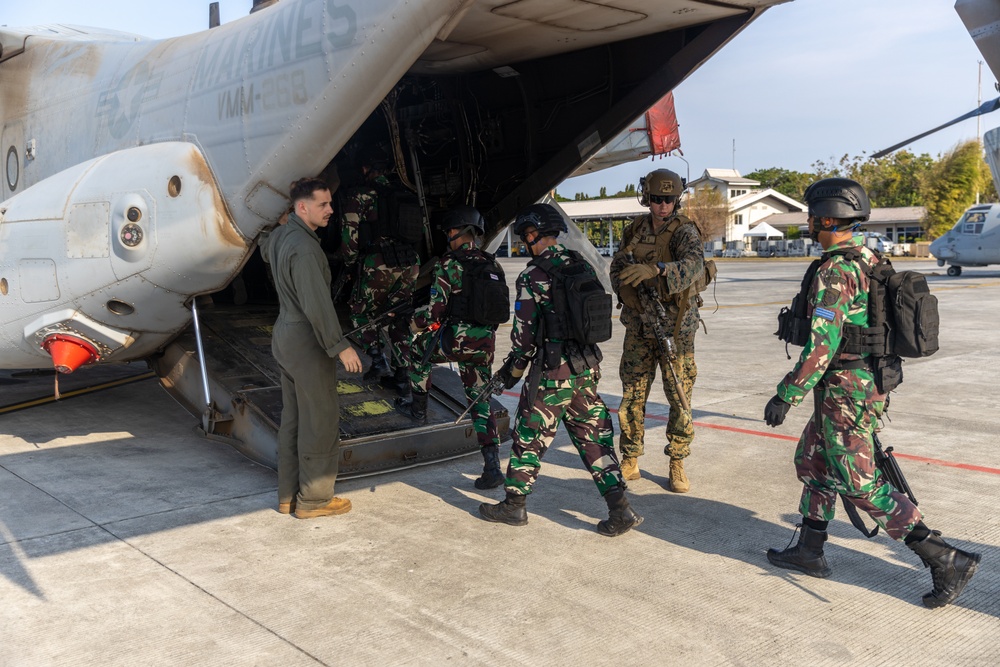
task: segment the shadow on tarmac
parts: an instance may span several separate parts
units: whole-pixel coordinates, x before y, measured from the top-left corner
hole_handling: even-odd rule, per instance
[[[643,469],[643,481],[632,483],[629,492],[630,503],[644,518],[643,524],[633,530],[682,548],[739,561],[754,567],[761,576],[777,576],[794,587],[824,603],[837,604],[814,590],[812,576],[773,567],[766,559],[767,548],[783,549],[798,540],[793,527],[802,520],[798,513],[782,514],[783,524],[762,520],[751,509],[690,494],[675,494],[668,491],[668,477],[651,473]],[[888,545],[892,557],[874,556],[864,537],[846,520],[830,523],[830,538],[825,547],[825,554],[833,572],[831,580],[870,592],[877,592],[923,607],[921,596],[933,588],[930,573],[908,547],[881,534],[874,539]],[[625,539],[629,537],[603,538],[595,533],[596,523],[607,517],[607,508],[575,453],[552,447],[546,452],[539,478],[527,504],[530,527],[532,517],[541,517],[570,530],[594,533],[594,539]],[[973,580],[954,605],[998,617],[1000,612],[995,601],[1000,592],[988,577]],[[473,520],[485,522],[478,513],[479,502],[470,496],[480,494],[498,502],[504,498],[503,487],[482,492],[472,488],[472,478],[467,478],[468,489],[452,486],[436,490],[445,502],[469,513]],[[1000,558],[1000,550],[992,546],[953,538],[945,532],[944,536],[953,546],[981,553],[983,557],[978,574]],[[580,471],[581,476],[567,479],[546,474],[546,468],[558,466]],[[584,499],[579,506],[566,507],[567,497]],[[650,492],[649,483],[660,487]],[[525,528],[502,526],[513,531]],[[502,466],[507,461],[502,451]]]
[[[0,457],[0,469],[6,472],[5,501],[0,508],[0,575],[38,599],[46,598],[24,564],[30,560],[265,510],[274,510],[275,473],[245,459],[224,445],[201,441],[194,446],[179,442],[151,445],[147,439],[126,439],[25,451]],[[782,516],[783,524],[760,519],[752,509],[691,494],[670,494],[667,477],[643,470],[643,479],[632,484],[628,497],[645,521],[635,531],[681,548],[752,565],[760,576],[778,576],[796,588],[828,604],[837,602],[814,591],[811,577],[774,568],[765,560],[767,547],[783,549],[793,536],[793,525],[801,518],[792,512]],[[931,576],[907,546],[880,536],[892,557],[876,557],[862,536],[846,521],[833,521],[825,553],[834,571],[832,580],[870,592],[878,592],[922,606],[920,597],[931,589]],[[591,533],[594,540],[606,540],[595,532],[597,522],[608,516],[606,506],[576,453],[559,447],[547,450],[538,482],[528,501],[529,520],[538,516],[569,530]],[[471,485],[482,464],[474,455],[452,464],[462,482],[421,468],[337,483],[339,489],[349,492],[401,482],[435,495],[486,527],[477,510],[482,498],[503,499],[503,488],[480,492]],[[995,577],[976,577],[955,605],[1000,617]],[[1000,548],[959,539],[934,522],[953,545],[984,554],[980,572],[1000,559]],[[575,472],[568,478],[551,474],[557,466]]]

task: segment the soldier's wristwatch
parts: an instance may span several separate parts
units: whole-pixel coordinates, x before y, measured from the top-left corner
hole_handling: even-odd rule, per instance
[[[658,262],[656,265],[658,269],[658,275],[663,276],[665,272],[666,264],[663,262]]]

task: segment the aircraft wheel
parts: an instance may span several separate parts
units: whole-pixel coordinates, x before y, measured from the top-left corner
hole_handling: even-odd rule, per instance
[[[955,277],[960,276],[962,271],[962,267],[953,265],[948,267],[947,272],[947,276]]]

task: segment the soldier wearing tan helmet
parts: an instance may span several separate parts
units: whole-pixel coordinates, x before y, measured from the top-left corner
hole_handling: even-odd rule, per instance
[[[644,453],[644,417],[646,403],[659,365],[667,399],[670,405],[665,452],[670,458],[670,491],[682,493],[690,490],[683,464],[694,436],[690,410],[683,407],[684,402],[689,405],[697,373],[694,355],[694,339],[699,320],[698,282],[705,272],[702,241],[696,223],[679,213],[681,195],[685,186],[678,174],[659,168],[640,180],[640,203],[649,207],[649,213],[634,220],[624,231],[621,248],[612,261],[610,271],[613,288],[618,296],[622,324],[627,327],[619,373],[623,384],[622,402],[619,410],[621,469],[626,480],[640,479],[638,457]],[[644,282],[662,305],[666,321],[659,323],[660,328],[673,337],[677,356],[672,368],[687,398],[683,401],[669,371],[670,359],[660,352],[653,328],[642,320],[645,310],[636,288]]]

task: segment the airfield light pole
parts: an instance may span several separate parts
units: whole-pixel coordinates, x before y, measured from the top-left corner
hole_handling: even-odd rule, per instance
[[[679,155],[674,155],[671,157],[676,157],[684,161],[687,167],[687,178],[685,183],[685,187],[690,181],[690,165],[688,161],[683,156]]]
[[[981,86],[983,61],[981,59],[978,63],[978,74],[977,89],[978,93],[977,102],[977,108],[981,107],[982,103],[982,95]],[[982,150],[981,127],[981,114],[977,114],[977,142]],[[976,200],[976,204],[980,204],[980,193],[977,185]]]

